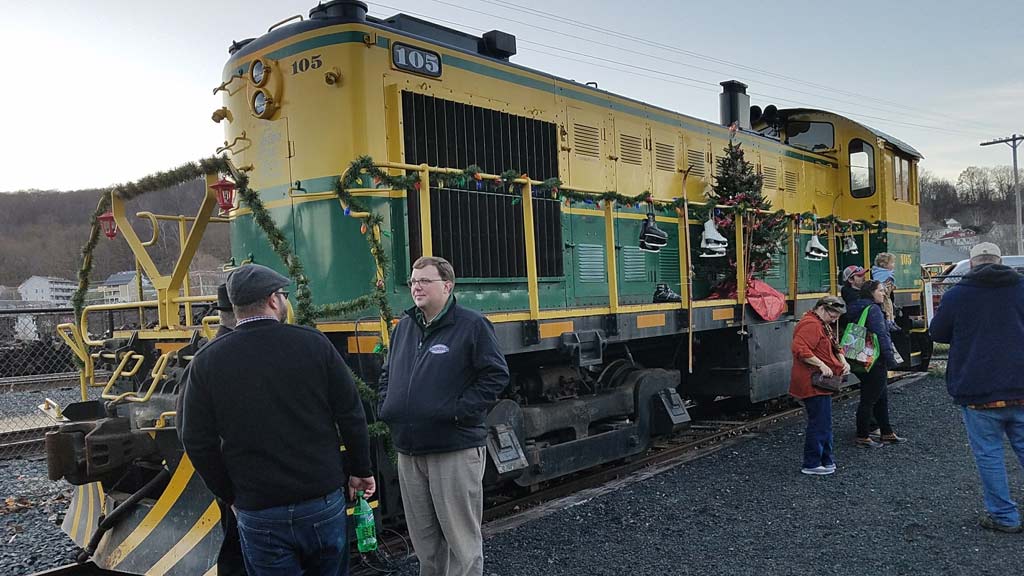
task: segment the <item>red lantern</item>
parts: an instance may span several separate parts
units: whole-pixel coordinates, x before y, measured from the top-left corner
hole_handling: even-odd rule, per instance
[[[112,212],[108,210],[97,218],[100,223],[103,232],[108,239],[113,239],[117,236],[118,228]]]
[[[218,207],[223,211],[230,211],[234,206],[234,200],[235,184],[227,179],[222,179],[211,186],[216,192]]]

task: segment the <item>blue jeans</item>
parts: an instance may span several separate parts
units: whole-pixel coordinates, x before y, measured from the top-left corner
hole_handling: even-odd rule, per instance
[[[237,521],[247,573],[251,576],[278,575],[282,576],[303,575],[343,576],[348,574],[348,548],[345,499],[340,489],[325,496],[295,504],[253,511],[236,509]]]
[[[1021,518],[1016,503],[1011,499],[1004,457],[1003,436],[1007,437],[1022,466],[1024,466],[1024,406],[1014,406],[1005,408],[981,409],[963,408],[963,417],[970,445],[975,458],[982,484],[985,507],[989,514],[996,522],[1009,526],[1017,526],[1021,524]]]
[[[832,397],[828,395],[822,395],[807,398],[803,400],[806,414],[808,419],[805,437],[803,468],[812,468],[833,465]]]

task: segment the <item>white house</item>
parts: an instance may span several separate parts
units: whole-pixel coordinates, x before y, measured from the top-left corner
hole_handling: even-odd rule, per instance
[[[69,280],[55,277],[37,276],[32,276],[17,287],[23,301],[49,302],[59,306],[69,306],[72,297],[77,288],[77,284]]]

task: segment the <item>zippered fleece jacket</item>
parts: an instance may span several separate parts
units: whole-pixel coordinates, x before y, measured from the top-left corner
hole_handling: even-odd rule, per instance
[[[987,264],[974,268],[955,285],[943,294],[938,310],[929,327],[929,333],[935,342],[950,343],[946,376],[948,392],[957,404],[964,405],[986,404],[992,402],[1024,399],[1024,354],[1020,351],[1024,341],[1024,278],[1013,269],[1002,264]]]
[[[486,433],[484,422],[487,414],[509,382],[509,369],[499,348],[493,325],[481,314],[458,305],[453,298],[449,308],[425,329],[416,319],[416,306],[407,310],[394,330],[387,360],[379,382],[379,418],[389,425],[396,450],[408,456],[455,451],[485,445]]]

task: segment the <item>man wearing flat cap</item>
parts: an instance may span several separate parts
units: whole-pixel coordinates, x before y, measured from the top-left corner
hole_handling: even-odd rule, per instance
[[[237,516],[247,573],[254,576],[266,574],[348,574],[348,556],[344,484],[347,474],[349,497],[362,490],[368,496],[375,492],[365,414],[349,370],[333,345],[322,333],[312,328],[285,324],[289,279],[266,267],[250,263],[235,270],[228,276],[227,289],[238,322],[233,333],[215,339],[197,353],[190,365],[181,416],[182,443],[197,472],[214,495],[232,504]],[[343,459],[340,444],[346,447]]]
[[[1004,456],[1004,436],[1024,466],[1024,356],[1019,349],[1024,339],[1024,278],[1012,268],[1002,264],[1000,247],[991,243],[979,243],[970,251],[970,271],[955,285],[943,294],[941,303],[928,329],[933,341],[950,344],[946,374],[947,388],[955,403],[961,406],[964,424],[980,477],[986,514],[978,520],[983,528],[1000,532],[1017,533],[1024,531],[1020,511],[1011,496]]]

